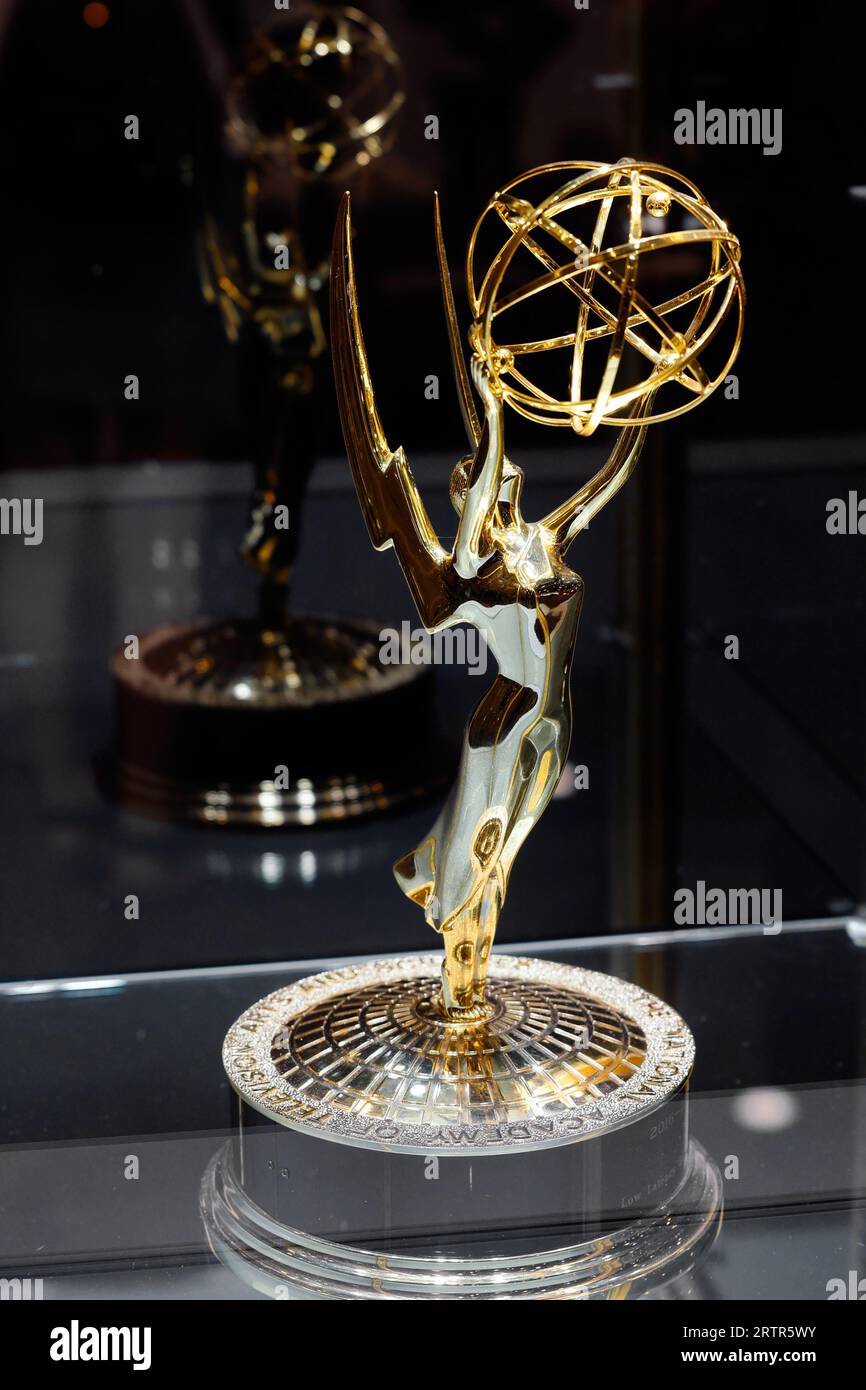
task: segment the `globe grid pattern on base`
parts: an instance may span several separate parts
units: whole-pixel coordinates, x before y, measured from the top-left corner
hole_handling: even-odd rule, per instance
[[[234,1023],[224,1038],[223,1060],[228,1078],[244,1104],[282,1126],[338,1143],[398,1153],[509,1153],[554,1147],[601,1135],[657,1110],[686,1089],[694,1062],[694,1038],[677,1011],[636,984],[562,962],[499,954],[490,957],[487,987],[494,1008],[485,1024],[451,1023],[439,1011],[441,955],[423,954],[357,962],[297,980],[254,1002]],[[417,1116],[460,1104],[468,1113],[426,1122]],[[517,1077],[522,1081],[505,1097],[501,1086]],[[419,1084],[418,1094],[407,1093],[410,1077]],[[434,1093],[433,1077],[447,1084]],[[294,1031],[303,1018],[305,1033]]]
[[[505,401],[528,419],[590,435],[600,425],[625,425],[641,411],[641,424],[670,419],[698,405],[724,381],[740,347],[745,296],[738,241],[692,182],[661,165],[624,159],[615,165],[576,161],[548,165],[518,177],[495,193],[475,225],[469,242],[466,266],[475,348],[498,380]],[[541,338],[508,340],[507,315],[552,290],[573,297],[573,330]],[[689,287],[659,297],[657,270],[688,268],[700,256],[703,268]],[[539,365],[559,353],[557,380],[567,391],[556,395],[539,382]],[[494,225],[500,245],[485,269],[479,269],[480,243]],[[722,362],[712,372],[703,367],[702,356],[711,346]],[[574,224],[594,213],[591,231],[578,235]],[[625,221],[624,234],[607,243],[618,216]],[[601,365],[590,373],[587,352],[601,353]],[[531,277],[511,285],[519,264]],[[657,391],[677,400],[663,409]],[[653,257],[652,288],[644,270]]]
[[[487,987],[493,1016],[484,1024],[452,1027],[438,1010],[439,980],[422,980],[397,980],[323,1000],[278,1029],[271,1043],[271,1058],[279,1075],[305,1100],[353,1115],[407,1125],[440,1125],[470,1123],[505,1123],[560,1114],[609,1095],[636,1073],[646,1057],[646,1038],[640,1026],[617,1009],[597,999],[543,983],[526,981],[491,981]]]

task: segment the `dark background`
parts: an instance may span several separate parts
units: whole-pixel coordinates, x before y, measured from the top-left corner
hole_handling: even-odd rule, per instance
[[[439,187],[455,273],[473,222],[493,189],[520,171],[561,158],[617,159],[626,153],[660,161],[694,179],[742,240],[750,316],[738,373],[753,384],[732,412],[719,399],[667,429],[668,439],[777,433],[786,424],[798,434],[859,429],[861,359],[848,279],[866,218],[866,205],[849,191],[866,179],[859,137],[857,45],[839,23],[797,7],[621,1],[577,12],[567,0],[465,6],[389,0],[368,7],[390,33],[406,67],[408,94],[396,149],[354,181],[359,249],[367,291],[380,310],[366,327],[393,431],[429,446],[453,449],[456,413],[449,395],[418,419],[419,379],[447,363],[432,239],[431,190]],[[214,45],[229,71],[240,63],[250,31],[279,17],[264,0],[113,0],[108,22],[94,31],[71,0],[43,0],[37,4],[3,3],[0,108],[3,303],[2,444],[6,466],[113,464],[144,459],[239,458],[246,429],[235,407],[233,363],[216,316],[200,301],[193,249],[196,162],[219,136],[219,97],[208,75]],[[681,146],[674,143],[674,111],[700,101],[720,106],[783,108],[783,151],[772,158],[749,146]],[[142,376],[142,400],[131,410],[117,383],[127,369]],[[324,450],[342,447],[335,416],[322,421]],[[123,139],[123,116],[140,116],[141,140]],[[424,139],[424,117],[439,116],[439,140]],[[406,333],[416,352],[388,351]]]
[[[432,189],[439,188],[459,299],[461,253],[475,217],[494,188],[524,169],[555,159],[656,158],[694,179],[740,237],[749,301],[737,401],[722,397],[653,432],[637,479],[572,552],[588,588],[575,668],[575,760],[590,766],[590,789],[554,803],[514,870],[502,940],[546,939],[670,925],[676,885],[783,888],[786,918],[852,914],[863,898],[864,537],[826,535],[826,501],[865,486],[857,257],[866,218],[858,43],[844,11],[714,3],[502,3],[430,5],[368,2],[403,56],[409,93],[394,150],[353,183],[358,261],[370,358],[390,440],[403,442],[444,525],[448,471],[464,447],[454,396],[424,400],[424,377],[449,375],[432,238]],[[246,835],[161,827],[105,807],[93,779],[93,758],[111,740],[108,654],[126,632],[251,607],[253,584],[235,559],[249,483],[249,424],[240,410],[236,356],[200,293],[193,246],[201,168],[220,145],[219,95],[211,78],[215,53],[231,72],[253,28],[276,17],[270,4],[114,0],[103,28],[88,28],[79,3],[0,4],[0,491],[46,498],[46,541],[38,548],[0,536],[0,673],[3,933],[0,971],[7,978],[311,956],[429,944],[416,909],[393,888],[387,864],[426,829],[432,811],[340,831]],[[397,619],[413,615],[393,558],[371,553],[346,471],[327,370],[317,425],[322,456],[305,522],[297,604]],[[783,150],[675,145],[674,111],[696,104],[783,108]],[[530,476],[532,499],[557,501],[597,462],[600,447],[516,423],[508,444]],[[455,737],[479,684],[458,670],[438,671],[442,716]],[[141,895],[141,921],[124,921],[125,894]],[[141,400],[124,401],[123,376],[140,376]],[[123,117],[140,116],[141,140],[123,140]],[[740,636],[740,661],[722,659],[725,635]],[[424,139],[424,118],[439,116],[440,140]]]

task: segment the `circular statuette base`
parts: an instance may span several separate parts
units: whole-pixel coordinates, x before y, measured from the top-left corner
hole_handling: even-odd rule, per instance
[[[379,631],[373,624],[351,619],[301,617],[290,618],[282,629],[269,629],[252,620],[231,620],[162,629],[142,636],[139,662],[129,662],[121,651],[115,654],[112,665],[115,678],[154,697],[172,702],[230,709],[319,707],[324,704],[343,704],[407,684],[417,673],[412,667],[399,664],[383,666],[379,653]]]
[[[121,649],[112,658],[116,711],[114,748],[98,769],[105,793],[133,811],[155,817],[223,826],[274,828],[344,822],[380,814],[428,796],[440,787],[450,765],[435,734],[431,670],[406,663],[384,665],[379,653],[379,631],[374,624],[352,619],[295,616],[277,631],[245,619],[163,628],[142,636],[137,660]],[[395,726],[410,724],[434,730],[418,758],[409,760],[389,736]]]
[[[685,1087],[695,1057],[692,1036],[682,1018],[661,1001],[640,988],[605,975],[545,961],[499,956],[491,960],[488,981],[489,1016],[482,1022],[451,1024],[438,1007],[440,957],[431,955],[377,961],[308,978],[272,994],[249,1009],[230,1030],[224,1044],[224,1064],[232,1085],[247,1104],[284,1126],[337,1141],[405,1153],[502,1153],[561,1145],[611,1132],[656,1109]]]

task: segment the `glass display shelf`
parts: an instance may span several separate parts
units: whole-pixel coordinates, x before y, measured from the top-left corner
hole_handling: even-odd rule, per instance
[[[0,1045],[6,1063],[0,1146],[0,1277],[36,1281],[44,1299],[244,1299],[264,1296],[213,1257],[199,1214],[203,1176],[236,1129],[237,1103],[222,1069],[221,1046],[226,1029],[252,1001],[307,974],[352,963],[339,959],[102,977],[0,984]],[[866,1220],[866,922],[836,920],[787,924],[777,934],[749,928],[712,928],[509,947],[509,953],[530,954],[619,976],[657,993],[684,1016],[696,1037],[697,1059],[690,1095],[691,1132],[722,1174],[724,1209],[720,1230],[689,1271],[645,1296],[658,1298],[826,1300],[833,1283],[862,1270]],[[316,1140],[306,1172],[273,1169],[273,1187],[327,1183],[335,1144]],[[572,1217],[567,1189],[546,1194],[551,1230]],[[424,1224],[424,1160],[419,1157],[417,1223]],[[339,1211],[341,1193],[328,1192],[327,1207]],[[486,1230],[488,1243],[514,1234]],[[329,1234],[351,1241],[349,1228]]]

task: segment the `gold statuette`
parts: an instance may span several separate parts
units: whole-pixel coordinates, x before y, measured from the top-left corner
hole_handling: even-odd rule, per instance
[[[390,961],[310,982],[258,1004],[226,1040],[228,1073],[245,1099],[281,1120],[338,1138],[432,1152],[470,1125],[473,1147],[532,1142],[522,1126],[543,1125],[543,1142],[556,1143],[606,1127],[638,1102],[658,1104],[686,1084],[693,1048],[686,1024],[661,1002],[618,981],[530,961],[490,960],[495,934],[517,852],[554,795],[572,736],[569,679],[584,583],[566,561],[570,545],[626,481],[637,463],[648,425],[692,408],[721,382],[740,344],[744,293],[738,242],[691,183],[656,165],[627,160],[611,166],[584,162],[547,166],[516,179],[492,197],[471,235],[467,260],[471,321],[469,366],[461,350],[438,209],[435,213],[436,244],[454,369],[471,451],[453,470],[450,493],[458,517],[455,542],[447,549],[436,535],[402,449],[389,446],[379,416],[362,334],[347,194],[337,222],[331,276],[331,335],[338,396],[348,456],[373,545],[395,549],[426,629],[434,632],[460,621],[477,625],[497,659],[500,671],[470,718],[454,788],[428,835],[394,865],[398,884],[444,941],[440,981],[425,962]],[[531,419],[589,435],[602,425],[619,427],[608,461],[563,504],[536,522],[522,514],[522,472],[505,454],[506,405]],[[541,336],[532,316],[538,308],[549,315],[550,290],[559,294],[558,334]],[[425,733],[409,726],[401,734],[406,750]],[[477,271],[483,244],[489,248],[484,272]]]
[[[429,835],[394,867],[399,884],[443,938],[442,1007],[450,1018],[483,1019],[489,1010],[485,982],[496,926],[517,852],[551,799],[564,767],[571,736],[569,677],[584,583],[565,558],[577,535],[624,484],[637,464],[648,423],[690,410],[719,385],[739,347],[744,293],[737,241],[692,185],[658,166],[625,160],[614,166],[578,163],[535,169],[494,194],[472,234],[466,263],[471,312],[469,370],[461,352],[436,200],[436,243],[454,365],[471,451],[453,470],[450,493],[458,518],[455,544],[446,550],[434,533],[402,449],[391,450],[379,419],[362,334],[353,262],[348,194],[337,227],[332,275],[332,335],[337,386],[347,450],[371,539],[377,548],[394,546],[426,628],[435,631],[460,621],[477,625],[497,660],[500,673],[468,722],[456,785]],[[525,519],[521,504],[523,473],[505,454],[505,405],[534,421],[590,435],[601,425],[621,426],[607,463],[565,503],[537,522]],[[641,287],[641,270],[664,252],[690,267],[686,252],[704,253],[705,269],[699,282],[655,305]],[[567,297],[559,335],[517,342],[522,312],[553,290]],[[736,309],[733,343],[711,377],[701,359]],[[497,224],[501,231],[488,267],[478,272],[479,246]],[[666,230],[675,206],[693,225]],[[556,359],[560,359],[560,395],[553,395]]]
[[[468,366],[461,351],[437,205],[436,241],[454,369],[471,451],[452,471],[451,495],[458,518],[455,541],[446,547],[433,529],[402,448],[391,449],[380,421],[362,335],[347,196],[338,221],[332,269],[331,337],[346,446],[373,545],[395,549],[426,628],[473,622],[496,656],[500,671],[468,722],[456,785],[429,834],[394,866],[399,885],[443,938],[444,958],[424,955],[364,962],[294,982],[253,1005],[231,1028],[223,1044],[225,1069],[240,1098],[240,1138],[214,1159],[202,1184],[202,1210],[215,1253],[253,1286],[340,1298],[620,1298],[642,1294],[694,1263],[718,1230],[722,1189],[717,1169],[690,1135],[686,1094],[695,1051],[688,1024],[668,1005],[637,985],[561,963],[490,954],[512,867],[522,843],[548,805],[563,770],[571,733],[569,678],[584,584],[565,558],[573,541],[634,471],[648,425],[698,405],[722,380],[739,346],[744,295],[738,243],[693,185],[657,165],[626,160],[614,165],[571,163],[532,171],[494,194],[470,238],[467,271],[471,314]],[[522,507],[523,472],[505,455],[506,406],[532,420],[589,435],[603,425],[619,429],[610,456],[599,472],[541,520],[527,520]],[[439,1182],[419,1181],[418,1154],[442,1163]],[[407,748],[424,729],[403,732]],[[334,1195],[323,1216],[323,1188]]]
[[[254,487],[241,548],[243,558],[259,575],[257,613],[162,628],[143,637],[139,662],[116,652],[112,664],[119,718],[110,790],[134,810],[221,826],[310,826],[373,815],[425,796],[442,785],[442,749],[433,739],[412,763],[391,747],[387,732],[395,721],[430,719],[432,671],[383,658],[379,622],[296,611],[290,601],[308,485],[317,457],[321,372],[327,345],[321,311],[328,278],[328,255],[337,196],[329,180],[363,172],[390,149],[404,95],[400,58],[382,27],[353,7],[316,5],[255,36],[225,97],[226,141],[233,158],[202,159],[199,267],[204,298],[219,308],[228,341],[236,345],[245,423],[254,467]]]

